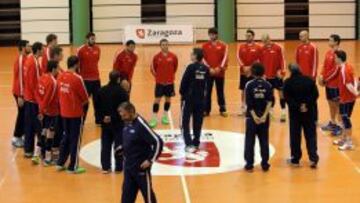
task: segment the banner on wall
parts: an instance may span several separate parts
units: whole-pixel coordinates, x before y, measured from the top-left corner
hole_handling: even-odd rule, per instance
[[[147,24],[145,25],[131,25],[125,26],[124,33],[125,41],[129,40],[133,40],[137,43],[142,44],[158,44],[160,40],[164,38],[168,39],[170,43],[193,43],[194,39],[193,26],[191,25],[153,25]]]

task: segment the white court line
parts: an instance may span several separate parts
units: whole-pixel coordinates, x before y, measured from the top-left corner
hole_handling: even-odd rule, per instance
[[[5,182],[5,180],[8,174],[9,168],[6,170],[5,171],[3,177],[0,181],[0,188],[2,188],[2,187]],[[17,154],[18,154],[18,150],[14,149],[16,150],[12,157],[10,166],[11,168],[11,165],[15,162]]]
[[[347,154],[343,151],[338,150],[343,157],[353,166],[356,171],[356,172],[360,174],[360,168]],[[323,135],[330,141],[332,142],[332,138],[331,140],[326,133],[320,128],[319,130],[322,134]]]
[[[180,176],[181,181],[184,194],[185,199],[185,203],[191,203],[190,195],[189,190],[187,184],[185,175],[182,173]],[[168,114],[170,126],[172,132],[175,133],[174,125],[172,117],[172,115],[171,111],[168,111]]]

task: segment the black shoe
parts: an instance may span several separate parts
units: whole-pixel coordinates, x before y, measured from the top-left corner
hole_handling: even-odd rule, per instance
[[[269,164],[266,164],[262,165],[262,169],[265,173],[266,172],[270,170],[270,165]]]
[[[116,172],[118,174],[123,172],[123,168],[116,168],[115,170],[115,174]]]
[[[310,168],[315,169],[317,168],[317,162],[315,162],[311,161],[310,164]]]
[[[286,163],[287,161],[287,165],[288,164],[291,166],[296,167],[300,167],[300,165],[299,161],[295,161],[292,159],[287,159]]]
[[[247,165],[244,167],[245,171],[249,172],[253,172],[254,167],[251,165]]]

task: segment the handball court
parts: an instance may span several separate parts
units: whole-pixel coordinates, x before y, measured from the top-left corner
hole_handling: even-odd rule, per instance
[[[159,203],[208,203],[273,202],[280,203],[335,202],[360,203],[360,119],[359,104],[356,104],[352,118],[356,150],[348,152],[340,152],[332,143],[332,137],[318,130],[318,150],[320,158],[318,169],[314,170],[309,168],[305,146],[303,141],[303,156],[301,168],[290,168],[285,161],[289,156],[288,123],[284,124],[279,122],[279,104],[277,99],[275,110],[275,120],[271,121],[270,136],[270,142],[275,147],[275,152],[270,161],[272,167],[268,173],[263,173],[257,165],[254,173],[248,173],[241,169],[224,173],[204,175],[153,176],[153,184]],[[81,160],[79,164],[87,168],[87,173],[79,175],[71,175],[64,172],[57,172],[54,167],[33,166],[31,161],[23,158],[23,150],[14,150],[10,144],[16,115],[16,107],[11,92],[13,62],[17,51],[15,47],[0,48],[0,203],[7,203],[111,203],[120,201],[121,187],[123,178],[122,174],[103,175],[99,169]],[[240,108],[239,73],[235,55],[236,49],[236,44],[230,44],[229,66],[226,75],[225,93],[229,117],[223,118],[219,116],[215,95],[213,93],[213,109],[210,117],[205,118],[203,129],[227,131],[245,133],[245,118],[237,116]],[[154,54],[159,51],[159,46],[137,46],[137,51],[139,58],[134,75],[131,99],[135,104],[139,113],[148,119],[150,118],[154,94],[154,81],[150,71],[150,63]],[[108,82],[107,76],[112,67],[113,56],[120,45],[101,45],[102,52],[100,65],[102,85]],[[179,67],[176,80],[176,90],[178,94],[178,85],[185,67],[190,61],[191,45],[171,45],[170,50],[177,54],[179,59]],[[360,42],[354,41],[343,41],[341,47],[348,53],[348,62],[354,65],[356,72],[360,75]],[[100,137],[100,128],[95,126],[91,110],[84,128],[82,146]],[[323,88],[319,87],[320,92],[319,105],[319,114],[320,124],[328,121],[329,114]],[[173,101],[171,112],[175,128],[179,127],[180,99],[177,94]],[[298,42],[294,41],[281,42],[285,49],[286,62],[294,61],[294,51]],[[328,48],[327,41],[317,41],[320,55],[320,64],[318,72],[320,72],[325,52]],[[64,47],[64,59],[61,66],[66,69],[65,60],[71,53],[75,53],[76,49],[71,47]],[[170,129],[170,126],[159,125],[157,129]],[[137,203],[143,202],[139,194]]]

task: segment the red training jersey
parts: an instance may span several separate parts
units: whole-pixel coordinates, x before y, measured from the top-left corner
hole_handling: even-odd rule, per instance
[[[340,67],[336,65],[335,58],[335,50],[331,49],[332,50],[327,51],[325,57],[322,71],[321,75],[323,76],[323,80],[325,81],[326,87],[333,88],[338,88]]]
[[[50,59],[50,49],[51,51],[50,47],[46,46],[48,47],[45,47],[41,60],[41,69],[42,73],[46,73],[47,71],[47,66],[48,62]]]
[[[279,71],[282,76],[286,75],[285,74],[285,60],[282,47],[276,43],[271,43],[273,44],[262,46],[260,53],[259,61],[264,65],[265,69],[265,73],[266,79],[272,79],[276,78]]]
[[[87,43],[79,48],[77,52],[77,56],[79,57],[80,64],[79,73],[82,77],[84,80],[93,81],[100,80],[98,63],[99,63],[101,52],[100,48],[96,45],[90,46]]]
[[[353,68],[350,64],[347,63],[340,66],[340,74],[339,89],[340,99],[340,103],[345,103],[352,102],[356,100],[356,95],[349,90],[346,86],[348,84],[352,84],[356,90],[357,86],[357,83],[355,79],[354,73],[354,69]]]
[[[318,59],[318,50],[315,44],[313,43],[303,43],[297,47],[296,52],[296,61],[299,66],[301,71],[303,75],[307,76],[315,80],[317,75]]]
[[[209,67],[210,68],[219,68],[222,70],[215,75],[213,76],[218,77],[224,77],[227,66],[228,58],[228,46],[223,42],[219,40],[215,42],[209,41],[203,44],[202,46],[204,57],[203,61],[205,65]]]
[[[244,74],[244,72],[243,68],[246,66],[250,66],[256,62],[260,61],[259,60],[260,55],[261,47],[260,45],[254,42],[250,42],[252,43],[244,43],[239,46],[237,52],[237,58],[240,69],[240,73],[243,74]]]
[[[162,53],[164,52],[160,52],[153,57],[153,61],[151,67],[151,71],[154,76],[155,76],[156,82],[158,84],[173,84],[175,79],[175,74],[177,70],[178,64],[178,59],[176,55],[171,52],[169,52],[166,54]]]
[[[59,114],[59,102],[58,93],[57,82],[54,76],[50,73],[47,73],[42,75],[39,79],[38,84],[37,101],[39,105],[39,113],[49,116],[58,116]]]
[[[79,74],[73,72],[67,71],[59,75],[58,80],[58,89],[60,109],[60,113],[62,117],[67,118],[78,118],[84,115],[83,107],[88,101],[88,96],[83,80]]]
[[[138,58],[136,54],[132,52],[126,51],[125,49],[121,51],[119,50],[115,55],[113,63],[113,69],[119,71],[121,75],[127,79],[127,80],[131,81],[133,76],[134,71],[137,61]]]
[[[19,55],[18,55],[15,61],[13,68],[13,80],[12,91],[13,95],[14,95],[18,97],[23,97],[24,93],[24,73],[23,73],[25,62],[27,57],[21,54]]]
[[[30,102],[36,103],[36,95],[38,80],[39,79],[41,75],[40,64],[37,58],[32,54],[30,54],[27,58],[24,65],[24,100]]]

